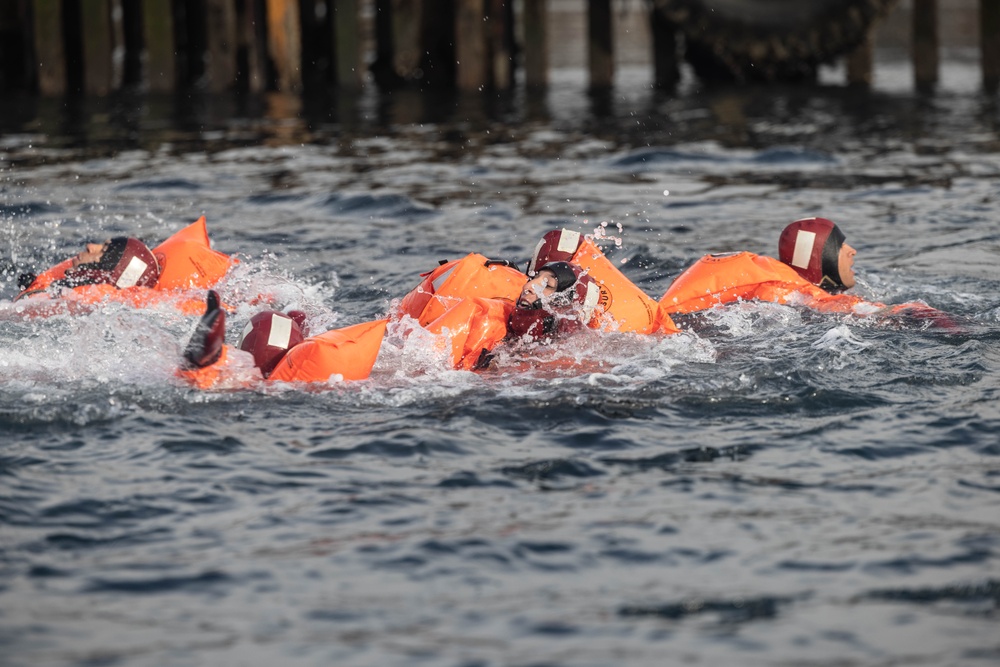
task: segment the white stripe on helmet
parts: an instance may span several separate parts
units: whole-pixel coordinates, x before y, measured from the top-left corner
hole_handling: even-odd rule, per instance
[[[240,336],[237,346],[240,349],[242,349],[243,342],[248,335],[253,331],[253,322],[248,322],[243,329]]]
[[[801,230],[797,233],[791,264],[792,266],[805,269],[809,267],[810,259],[812,255],[816,237],[816,233]]]
[[[267,343],[269,346],[284,349],[288,349],[292,330],[292,321],[290,318],[275,314],[271,316],[271,325]]]
[[[580,243],[580,233],[576,231],[562,229],[560,235],[557,247],[557,251],[569,253],[571,256],[575,253]]]
[[[138,257],[132,257],[128,264],[114,285],[118,288],[122,289],[135,286],[149,265]]]

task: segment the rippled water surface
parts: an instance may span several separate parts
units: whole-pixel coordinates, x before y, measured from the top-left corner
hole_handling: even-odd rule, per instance
[[[586,96],[576,75],[557,80],[546,100],[432,99],[409,93],[306,103],[281,98],[47,103],[13,100],[4,106],[0,161],[0,297],[14,296],[17,271],[46,267],[93,239],[129,232],[155,243],[204,213],[215,246],[244,260],[220,290],[235,307],[228,339],[233,343],[259,292],[274,294],[282,306],[303,308],[320,330],[380,316],[439,261],[474,251],[524,262],[542,233],[561,226],[590,233],[606,222],[609,257],[657,299],[680,271],[706,252],[745,250],[774,255],[778,231],[795,218],[818,214],[837,220],[857,250],[858,294],[889,304],[918,300],[955,315],[958,331],[898,325],[746,302],[683,321],[687,331],[673,338],[589,333],[481,374],[445,370],[429,341],[391,333],[368,382],[204,392],[185,386],[172,373],[194,322],[163,307],[139,312],[109,305],[90,315],[23,321],[11,303],[0,307],[0,665],[994,665],[1000,660],[1000,180],[1000,116],[996,101],[965,87],[922,98],[904,90],[689,90],[663,97],[627,78],[611,96]]]

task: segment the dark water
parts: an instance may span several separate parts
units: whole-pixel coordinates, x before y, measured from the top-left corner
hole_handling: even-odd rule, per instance
[[[606,222],[610,257],[655,298],[684,267],[706,252],[744,249],[773,255],[779,229],[795,218],[822,214],[839,222],[858,251],[859,294],[888,303],[921,300],[962,320],[960,332],[898,327],[767,304],[741,303],[690,322],[694,331],[670,338],[591,333],[526,358],[504,357],[500,371],[481,375],[445,370],[429,340],[390,335],[371,380],[306,391],[284,387],[203,394],[176,381],[172,371],[193,322],[164,308],[138,312],[111,306],[85,317],[22,322],[9,304],[0,308],[0,665],[993,665],[1000,662],[1000,123],[997,102],[961,85],[925,99],[887,86],[865,94],[830,86],[806,90],[696,90],[661,98],[645,88],[643,74],[605,98],[586,96],[576,75],[557,80],[547,100],[434,100],[403,94],[304,105],[286,99],[88,102],[76,108],[8,100],[0,144],[0,229],[5,299],[15,294],[14,267],[47,266],[92,239],[126,231],[156,242],[204,213],[216,246],[245,260],[221,289],[237,308],[230,340],[254,308],[244,302],[263,290],[308,313],[319,329],[378,317],[438,261],[475,251],[524,261],[543,232],[562,226],[589,232]],[[954,70],[974,81],[973,66]]]

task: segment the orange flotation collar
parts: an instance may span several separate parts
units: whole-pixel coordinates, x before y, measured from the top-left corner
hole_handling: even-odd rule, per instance
[[[332,375],[340,375],[345,380],[360,380],[368,378],[377,359],[389,320],[381,319],[330,331],[308,338],[288,351],[272,372],[268,379],[272,381],[301,382],[327,382]]]
[[[238,260],[211,248],[207,231],[206,218],[202,217],[174,234],[152,250],[160,266],[160,275],[155,289],[164,290],[191,289],[195,288],[205,289],[218,283]]]
[[[402,299],[396,310],[396,317],[407,315],[415,319],[422,326],[426,326],[464,298],[475,298],[502,299],[515,302],[528,278],[516,268],[488,260],[485,256],[473,253],[461,259],[443,263],[432,271],[421,274],[422,281]]]
[[[426,328],[433,334],[446,334],[450,343],[449,357],[453,368],[469,370],[475,369],[484,352],[489,352],[507,336],[507,321],[515,305],[507,299],[489,299],[474,297],[464,299],[430,323]]]
[[[376,361],[386,329],[388,320],[382,319],[333,330],[307,338],[301,343],[290,349],[274,368],[267,381],[314,383],[327,382],[333,375],[340,375],[345,380],[360,380],[368,378]],[[243,353],[227,345],[218,360],[203,368],[179,369],[177,375],[202,390],[211,389],[224,382],[234,380],[229,368],[234,362],[234,350],[238,355]],[[258,373],[258,381],[265,381]]]

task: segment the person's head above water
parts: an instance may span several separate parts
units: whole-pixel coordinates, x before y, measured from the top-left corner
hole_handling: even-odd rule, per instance
[[[128,237],[115,237],[103,243],[88,243],[83,251],[72,258],[72,265],[65,273],[65,281],[72,286],[78,286],[90,284],[110,284],[120,289],[137,286],[152,287],[156,285],[160,274],[160,268],[156,259],[150,249],[139,239]]]
[[[540,339],[559,330],[582,327],[589,322],[599,301],[599,289],[596,282],[577,265],[560,261],[549,263],[540,268],[525,285],[508,320],[508,328],[511,334],[520,337],[527,336],[531,338]]]
[[[854,248],[844,242],[846,237],[836,224],[826,218],[809,218],[796,221],[788,225],[781,233],[778,246],[780,261],[790,266],[806,280],[828,291],[838,291],[853,287],[855,283],[853,263],[856,252]]]
[[[306,338],[304,328],[305,314],[300,311],[291,311],[287,314],[270,310],[255,314],[244,328],[237,346],[240,349],[251,353],[255,363],[266,379],[291,348],[301,343]]]

